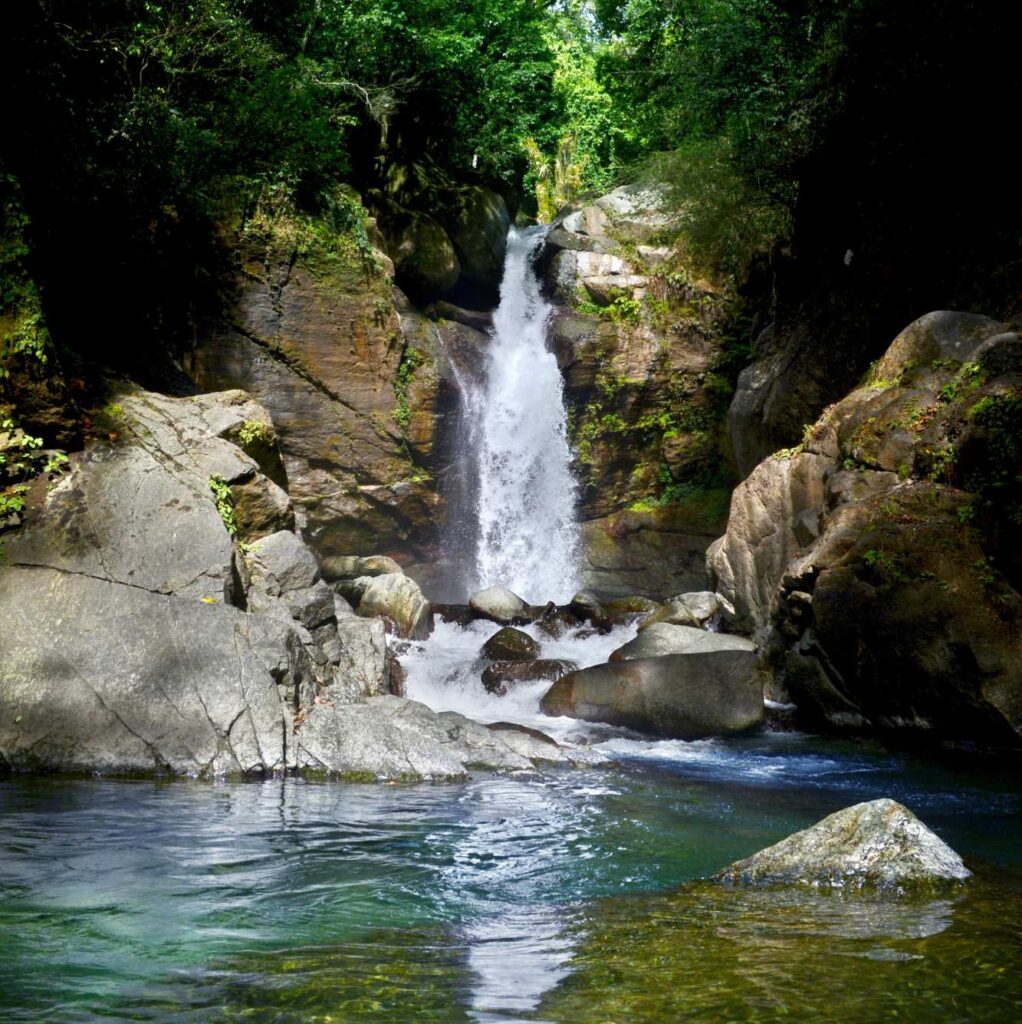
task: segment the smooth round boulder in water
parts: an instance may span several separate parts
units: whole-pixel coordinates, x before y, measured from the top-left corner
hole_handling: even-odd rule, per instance
[[[482,683],[487,692],[502,697],[517,683],[547,680],[552,682],[577,669],[577,663],[561,659],[539,659],[531,661],[499,661],[487,666],[481,676]]]
[[[556,681],[541,702],[541,711],[550,716],[566,716],[628,728],[656,736],[686,740],[744,732],[760,724],[764,713],[762,686],[757,654],[746,650],[724,650],[614,662],[573,672]]]
[[[731,650],[755,652],[756,646],[753,641],[738,636],[716,633],[693,627],[659,622],[643,628],[635,638],[613,652],[609,660],[613,662],[655,657],[673,654]]]
[[[531,623],[535,616],[530,606],[521,598],[506,588],[499,586],[493,586],[473,594],[468,604],[476,616],[505,625],[521,625]]]
[[[890,799],[879,799],[850,806],[748,858],[733,863],[715,876],[715,880],[746,885],[797,884],[838,888],[868,888],[902,890],[965,881],[971,874],[958,855],[904,806]]]
[[[510,626],[501,629],[487,640],[482,647],[481,653],[484,658],[495,661],[520,661],[535,660],[540,652],[540,644],[527,634]]]

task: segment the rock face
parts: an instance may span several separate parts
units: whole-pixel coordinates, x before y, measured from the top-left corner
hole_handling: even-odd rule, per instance
[[[792,884],[858,889],[864,888],[903,891],[965,881],[971,874],[959,856],[904,806],[890,799],[880,799],[848,807],[746,859],[732,863],[714,878],[719,881],[747,885]]]
[[[554,716],[562,715],[631,728],[656,736],[681,739],[692,739],[743,732],[761,723],[763,715],[762,683],[755,653],[742,649],[701,653],[681,654],[612,663],[574,672],[558,680],[541,701],[543,713]]]
[[[417,558],[432,556],[440,502],[432,481],[442,469],[434,442],[444,426],[437,338],[431,326],[394,287],[392,261],[378,249],[359,250],[349,233],[332,236],[296,215],[257,213],[237,237],[237,288],[228,323],[211,323],[185,358],[185,368],[201,389],[243,388],[269,411],[277,431],[299,528],[320,557],[367,551],[391,552]]]
[[[734,627],[758,635],[773,665],[775,695],[789,694],[813,727],[876,729],[892,734],[1008,746],[1022,745],[1022,600],[1017,589],[1022,578],[1013,522],[1022,506],[1017,474],[1022,458],[1022,365],[1012,362],[1012,337],[1001,325],[973,316],[940,312],[921,318],[898,337],[866,382],[817,421],[799,448],[764,460],[735,491],[727,533],[709,550],[709,569]]]
[[[452,712],[437,714],[418,702],[391,696],[380,696],[359,704],[314,707],[297,733],[297,758],[302,767],[331,774],[378,779],[438,779],[463,778],[471,767],[505,770],[532,769],[534,761],[568,763],[577,757],[552,743],[523,734],[494,730]],[[584,761],[586,754],[577,755]]]
[[[573,446],[577,454],[583,524],[583,576],[586,587],[604,598],[640,594],[657,599],[705,585],[701,561],[707,544],[725,523],[730,481],[720,444],[730,382],[718,374],[724,359],[721,337],[723,287],[699,277],[683,255],[677,227],[665,211],[665,191],[659,188],[627,186],[557,220],[547,238],[545,283],[558,308],[550,326],[551,344],[564,371]]]
[[[255,461],[227,438],[246,422],[265,422],[265,412],[238,392],[179,400],[135,391],[110,404],[119,421],[116,442],[96,444],[72,458],[68,473],[50,489],[36,485],[25,526],[5,536],[5,564],[0,569],[0,612],[7,624],[0,639],[0,752],[8,767],[57,770],[152,771],[205,774],[276,771],[295,765],[291,719],[299,704],[310,699],[328,659],[312,635],[282,602],[268,599],[266,615],[240,610],[249,603],[249,570],[227,528],[210,480],[219,479],[227,496],[236,484],[269,484]],[[293,594],[316,582],[315,560],[297,537],[290,533],[290,556],[268,538],[256,541]]]

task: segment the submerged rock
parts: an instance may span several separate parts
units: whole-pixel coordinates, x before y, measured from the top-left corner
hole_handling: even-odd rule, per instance
[[[512,627],[504,627],[488,639],[482,646],[481,653],[483,657],[495,661],[522,661],[535,660],[540,652],[540,644],[526,633]]]
[[[733,863],[714,877],[719,881],[745,885],[800,884],[819,886],[902,890],[963,881],[972,875],[956,852],[948,846],[905,807],[890,799],[880,799],[848,807],[748,858]]]
[[[562,715],[629,728],[666,738],[689,739],[743,732],[760,724],[764,714],[761,678],[756,653],[746,650],[726,650],[701,653],[681,654],[617,662],[573,672],[556,681],[540,703],[545,715]]]
[[[484,688],[489,692],[498,696],[504,696],[515,683],[543,680],[554,681],[578,668],[577,664],[571,661],[560,659],[539,659],[528,661],[499,661],[487,666],[483,671],[481,678]]]
[[[725,634],[715,633],[689,626],[675,625],[659,621],[641,630],[636,638],[614,651],[610,656],[611,662],[658,657],[664,655],[686,653],[691,654],[712,651],[735,651],[756,652],[756,644],[746,638]]]
[[[492,586],[472,595],[468,605],[477,616],[504,625],[521,625],[531,623],[535,617],[534,611],[523,599],[504,587]]]

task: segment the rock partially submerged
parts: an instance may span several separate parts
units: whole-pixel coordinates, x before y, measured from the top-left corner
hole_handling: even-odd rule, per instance
[[[958,855],[906,808],[892,799],[880,799],[848,807],[748,858],[733,863],[715,876],[715,880],[745,885],[796,884],[837,888],[872,888],[897,891],[965,881],[971,874]]]
[[[483,670],[481,678],[484,689],[498,696],[504,696],[515,684],[543,680],[552,682],[577,669],[577,663],[561,659],[538,659],[529,661],[498,661],[489,665]]]
[[[760,724],[763,717],[762,685],[756,653],[745,650],[726,650],[692,654],[681,654],[617,662],[573,672],[556,681],[540,703],[543,713],[554,716],[562,715],[619,726],[666,738],[692,739],[743,732]]]
[[[574,763],[595,763],[589,752],[568,751],[546,738],[515,730],[493,729],[452,712],[437,713],[418,702],[393,696],[378,696],[359,704],[314,706],[296,734],[298,764],[301,768],[342,776],[377,780],[462,779],[471,767],[493,770],[530,770],[535,762]]]
[[[483,644],[481,652],[483,657],[495,661],[524,661],[535,660],[540,652],[540,645],[529,635],[512,627],[504,627],[491,637]]]

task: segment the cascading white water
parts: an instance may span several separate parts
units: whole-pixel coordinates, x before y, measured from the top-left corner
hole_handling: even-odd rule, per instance
[[[555,356],[546,348],[546,329],[552,307],[544,300],[531,262],[544,237],[545,228],[510,229],[504,269],[484,382],[467,386],[463,394],[467,440],[474,457],[477,485],[474,489],[477,524],[474,586],[503,585],[531,602],[566,601],[578,588],[579,528],[575,518],[576,486],[572,473],[561,377]]]

